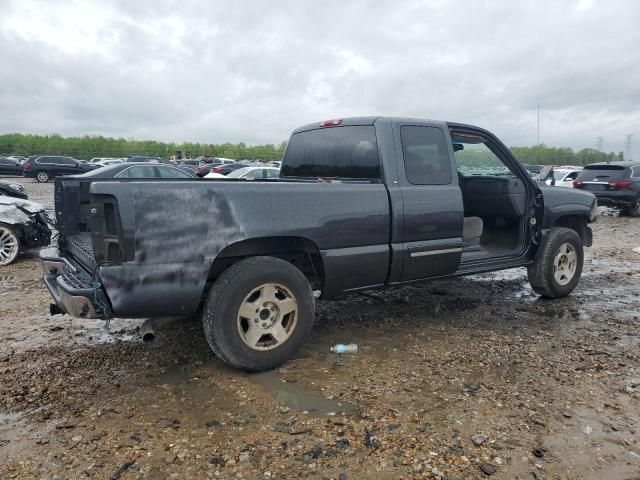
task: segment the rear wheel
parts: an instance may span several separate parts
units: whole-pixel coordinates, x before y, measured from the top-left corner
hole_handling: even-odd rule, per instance
[[[534,264],[528,267],[528,278],[533,290],[544,297],[553,298],[559,298],[569,295],[579,282],[583,266],[584,255],[582,242],[578,234],[572,229],[556,227],[552,229],[537,253]]]
[[[18,256],[20,249],[20,242],[15,232],[8,226],[0,224],[0,266],[10,265]]]
[[[635,199],[635,203],[627,208],[627,212],[629,216],[634,217],[640,217],[640,195]]]
[[[36,178],[38,182],[42,183],[46,183],[49,179],[50,178],[49,174],[45,171],[41,171],[36,174]]]
[[[301,271],[286,261],[272,257],[253,257],[241,261],[228,268],[216,281],[210,291],[203,311],[203,327],[206,338],[213,351],[224,361],[234,367],[255,372],[273,369],[283,363],[295,354],[310,333],[314,317],[314,304],[312,291],[309,283]]]

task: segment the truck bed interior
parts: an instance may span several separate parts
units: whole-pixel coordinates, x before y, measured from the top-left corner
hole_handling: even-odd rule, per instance
[[[56,196],[65,199],[56,205],[63,205],[63,208],[58,210],[57,216],[64,216],[64,220],[58,218],[58,225],[64,225],[64,229],[63,233],[66,242],[65,246],[69,253],[84,266],[90,269],[95,267],[95,262],[90,229],[87,220],[89,216],[89,208],[90,196],[89,192],[90,182],[86,181],[73,180],[67,179],[63,186],[62,182],[58,182],[56,189]],[[70,206],[80,205],[78,209]]]

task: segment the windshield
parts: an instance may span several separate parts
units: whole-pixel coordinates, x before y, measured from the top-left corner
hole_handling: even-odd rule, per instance
[[[512,176],[514,175],[483,139],[475,136],[463,135],[453,133],[452,136],[454,144],[454,154],[458,169],[459,174],[465,176],[480,175],[503,176]]]

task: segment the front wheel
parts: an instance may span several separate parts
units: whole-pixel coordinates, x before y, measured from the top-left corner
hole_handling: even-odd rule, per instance
[[[579,282],[583,266],[584,256],[582,241],[578,234],[572,229],[555,227],[551,230],[537,254],[533,264],[528,267],[528,279],[534,291],[544,297],[551,298],[559,298],[567,296],[572,292]]]
[[[36,174],[36,178],[38,182],[42,183],[46,183],[49,179],[50,177],[48,173],[44,171],[41,171]]]
[[[16,234],[12,229],[5,225],[0,224],[0,266],[10,265],[18,257],[20,249],[20,243]]]
[[[281,365],[295,354],[311,331],[314,318],[314,301],[310,284],[302,272],[286,261],[272,257],[252,257],[235,263],[221,274],[210,290],[203,312],[203,329],[207,340],[214,353],[231,366],[253,372],[269,370]]]

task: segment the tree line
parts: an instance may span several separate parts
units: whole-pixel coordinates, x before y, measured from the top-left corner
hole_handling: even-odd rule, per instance
[[[14,134],[0,135],[0,155],[18,155],[27,156],[37,154],[67,155],[86,160],[95,157],[125,157],[129,155],[144,155],[168,158],[180,152],[194,158],[200,155],[208,155],[236,159],[246,159],[267,161],[281,160],[287,143],[283,141],[278,145],[269,144],[249,146],[242,142],[235,144],[230,143],[214,144],[185,142],[181,143],[170,143],[147,140],[137,140],[99,136],[63,137],[57,134],[46,135]],[[591,148],[587,148],[576,151],[565,147],[552,147],[542,144],[538,146],[520,147],[515,146],[510,149],[520,162],[526,164],[561,165],[584,165],[597,162],[620,161],[624,159],[623,153],[604,152]]]
[[[118,158],[136,155],[154,156],[168,158],[179,152],[183,155],[187,154],[194,158],[201,155],[209,155],[217,157],[270,161],[282,159],[287,142],[282,142],[278,145],[269,144],[249,146],[242,142],[235,144],[230,143],[214,144],[185,142],[181,143],[171,143],[147,140],[137,140],[97,136],[65,137],[57,135],[5,134],[0,136],[0,155],[17,155],[26,156],[38,154],[67,155],[80,159],[87,160],[94,157],[111,157]]]
[[[511,151],[521,163],[535,165],[575,165],[582,166],[593,163],[601,162],[624,161],[624,156],[623,152],[613,153],[615,152],[603,152],[593,148],[587,148],[576,151],[570,148],[564,147],[552,147],[542,144],[538,146],[522,147],[511,147]]]

